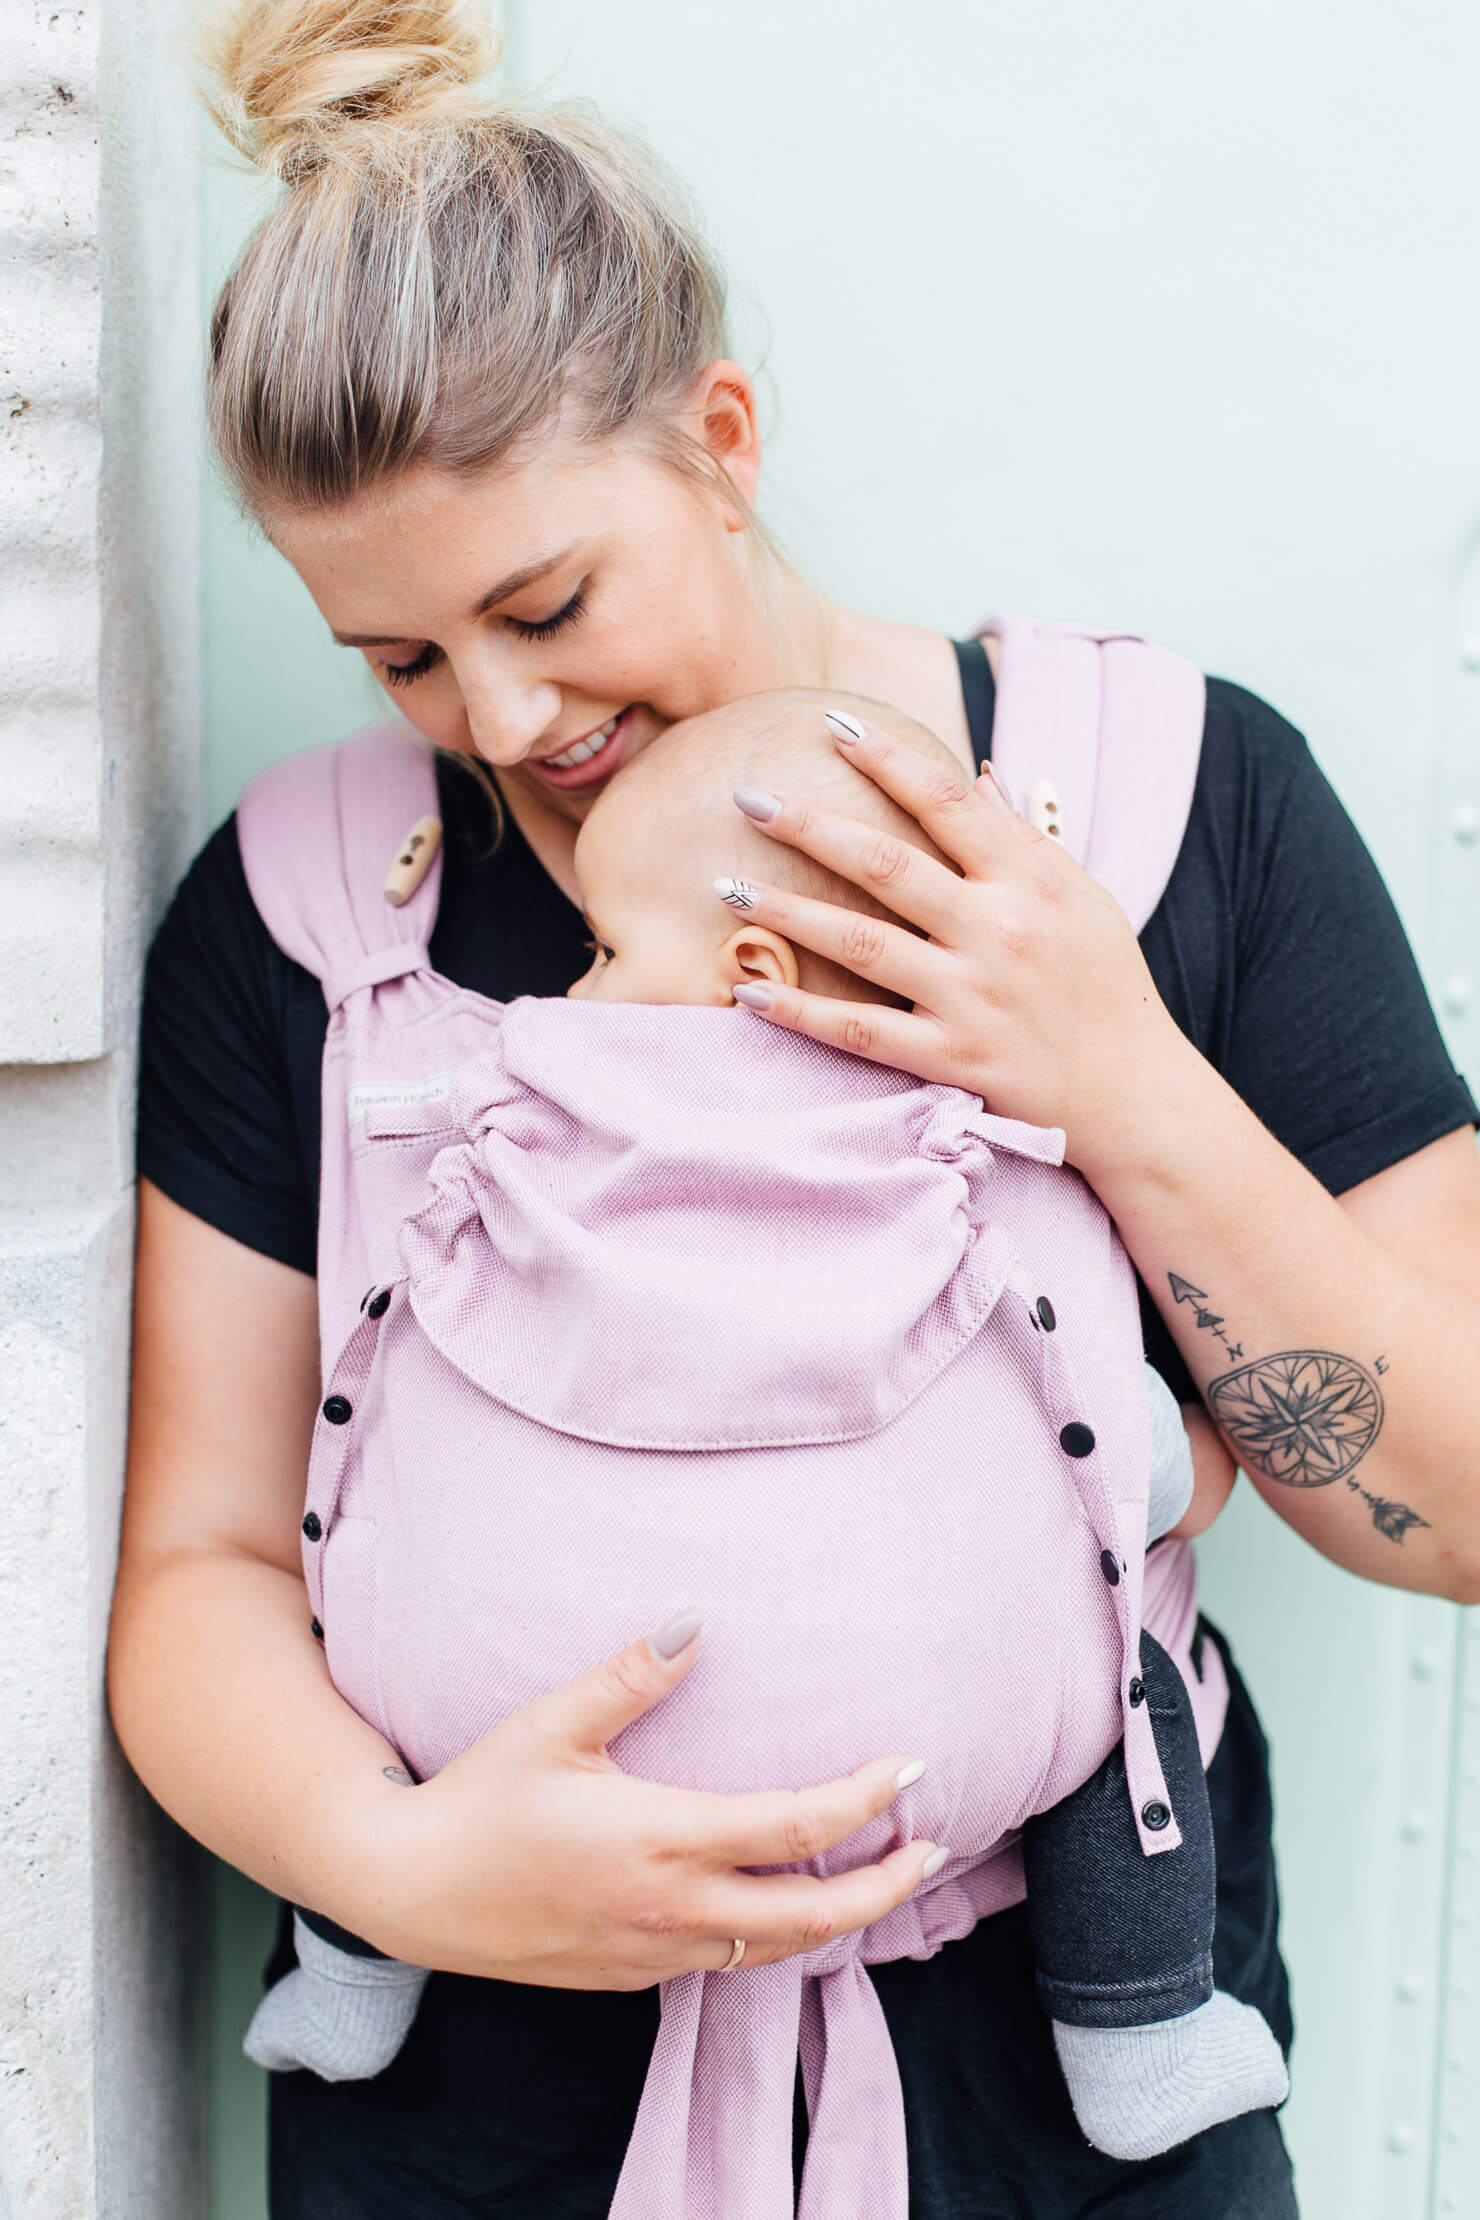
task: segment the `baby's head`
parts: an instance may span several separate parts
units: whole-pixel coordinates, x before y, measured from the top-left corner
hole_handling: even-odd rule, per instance
[[[742,921],[716,897],[713,881],[722,876],[760,881],[877,917],[890,914],[851,883],[756,829],[732,802],[733,788],[743,785],[799,796],[937,854],[918,824],[839,754],[824,723],[824,708],[842,707],[959,774],[960,766],[935,736],[893,707],[834,692],[794,689],[746,697],[673,726],[613,779],[582,825],[574,855],[584,912],[596,943],[596,961],[570,992],[576,998],[646,1004],[730,1005],[734,986],[748,980],[789,984],[832,996],[883,1003],[895,999],[766,927]]]

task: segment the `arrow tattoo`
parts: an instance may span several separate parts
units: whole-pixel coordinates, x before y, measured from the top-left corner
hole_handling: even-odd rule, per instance
[[[1225,1319],[1206,1307],[1208,1300],[1207,1293],[1175,1272],[1170,1272],[1168,1276],[1174,1300],[1177,1304],[1186,1304],[1194,1308],[1195,1324],[1200,1330],[1211,1331],[1224,1346],[1231,1361],[1237,1363],[1243,1355],[1242,1345],[1231,1342],[1224,1331]]]

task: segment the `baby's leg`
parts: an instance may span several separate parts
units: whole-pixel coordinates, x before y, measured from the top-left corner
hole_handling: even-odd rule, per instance
[[[1181,1835],[1180,1847],[1148,1858],[1139,1845],[1120,1747],[1078,1791],[1029,1823],[1024,1836],[1029,1915],[1040,1995],[1054,2022],[1055,2043],[1077,2117],[1089,2141],[1108,2155],[1127,2160],[1149,2158],[1228,2118],[1283,2102],[1289,2085],[1280,2049],[1259,2012],[1214,1989],[1212,1959],[1215,1900],[1214,1849],[1206,1783],[1187,1689],[1167,1652],[1143,1634],[1142,1671],[1159,1755]]]
[[[242,2045],[249,2059],[270,2072],[305,2068],[330,2081],[369,2078],[381,2072],[399,2052],[410,2029],[428,1976],[425,1970],[385,1957],[362,1944],[346,1949],[315,1930],[301,1912],[294,1911],[294,1929],[299,1965],[269,1989],[255,2012]]]

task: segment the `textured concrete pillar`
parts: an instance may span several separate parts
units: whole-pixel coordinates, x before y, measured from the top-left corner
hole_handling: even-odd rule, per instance
[[[198,1860],[128,1776],[106,1723],[101,1669],[116,1547],[126,1412],[132,1111],[138,979],[148,930],[186,855],[196,816],[197,696],[195,136],[169,7],[156,0],[7,0],[0,12],[0,1094],[0,1986],[0,2220],[194,2220],[203,2211],[197,2017],[201,1981]]]

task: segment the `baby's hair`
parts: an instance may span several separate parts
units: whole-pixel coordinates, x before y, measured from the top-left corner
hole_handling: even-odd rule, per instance
[[[727,352],[723,277],[679,194],[644,147],[580,104],[514,100],[488,87],[499,44],[476,0],[223,0],[202,40],[211,110],[230,143],[286,187],[223,285],[212,317],[208,391],[211,428],[220,454],[250,509],[329,508],[418,463],[471,473],[556,426],[586,440],[638,425],[664,460],[736,503],[728,476],[670,421],[706,363]]]

